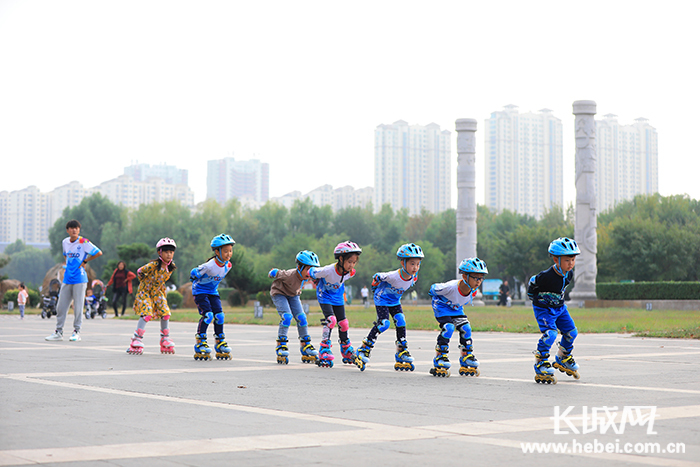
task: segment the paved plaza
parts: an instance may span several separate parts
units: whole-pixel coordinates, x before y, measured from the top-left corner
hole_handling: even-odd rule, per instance
[[[18,465],[177,466],[294,466],[327,465],[333,466],[594,465],[617,465],[700,466],[700,340],[645,339],[613,334],[579,335],[574,353],[581,368],[578,382],[557,371],[557,385],[540,385],[533,382],[533,351],[538,334],[478,333],[474,335],[475,354],[481,363],[481,377],[459,377],[457,339],[452,338],[452,376],[446,379],[429,376],[437,332],[408,331],[408,341],[417,366],[415,372],[395,372],[393,328],[379,337],[366,372],[340,362],[337,341],[333,346],[337,364],[330,370],[302,363],[294,344],[289,365],[277,365],[274,350],[277,327],[226,325],[226,334],[234,356],[232,361],[194,361],[192,353],[196,323],[171,323],[176,355],[159,354],[159,323],[148,323],[143,356],[125,354],[137,321],[98,319],[84,322],[81,342],[69,342],[71,314],[64,342],[45,342],[56,322],[29,315],[23,322],[15,316],[0,316],[0,466]],[[357,347],[368,330],[350,328],[350,336]],[[321,328],[311,328],[314,345],[318,346]],[[523,452],[535,448],[566,451],[543,453]],[[292,328],[290,343],[296,342],[296,329]]]

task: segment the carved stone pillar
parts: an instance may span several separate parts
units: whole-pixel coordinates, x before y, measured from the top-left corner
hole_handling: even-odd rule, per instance
[[[457,182],[458,198],[456,214],[456,277],[461,278],[458,268],[459,263],[465,258],[477,256],[477,227],[476,223],[477,215],[476,195],[475,146],[475,134],[478,122],[474,119],[456,119],[458,161],[457,174]],[[474,305],[483,305],[480,293],[474,301]]]
[[[570,294],[572,301],[582,304],[586,300],[596,300],[597,252],[597,221],[595,181],[597,166],[596,141],[596,124],[594,118],[596,111],[596,103],[592,101],[574,101],[573,106],[573,112],[575,116],[575,129],[576,151],[575,159],[576,173],[576,188],[575,239],[582,253],[577,258],[574,274],[575,280],[574,288]]]

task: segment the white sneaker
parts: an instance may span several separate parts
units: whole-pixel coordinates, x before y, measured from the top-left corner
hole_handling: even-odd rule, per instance
[[[69,340],[74,342],[77,341],[81,341],[80,333],[78,331],[74,331]]]
[[[51,335],[46,337],[45,340],[48,341],[62,341],[63,339],[63,334],[60,332],[56,331]]]

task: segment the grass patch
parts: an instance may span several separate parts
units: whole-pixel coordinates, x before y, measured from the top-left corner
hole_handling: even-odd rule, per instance
[[[586,309],[570,308],[570,312],[580,333],[631,333],[641,337],[655,337],[700,339],[700,311],[665,310],[648,311],[640,309],[616,308],[601,308]],[[540,333],[531,307],[515,306],[509,308],[489,306],[487,307],[466,307],[466,311],[474,331],[487,332]],[[279,324],[279,316],[274,308],[265,307],[262,319],[254,318],[253,307],[224,307],[227,324],[242,324],[275,325]],[[438,326],[430,306],[414,306],[408,305],[403,307],[409,330],[423,330],[438,331]],[[346,306],[346,312],[352,328],[369,330],[376,319],[376,313],[373,307],[366,309],[360,305]],[[171,321],[196,323],[200,317],[196,309],[177,309],[172,312]],[[324,316],[316,303],[309,308],[308,321],[310,326],[320,326],[320,320]],[[133,313],[118,319],[139,319]],[[26,314],[39,314],[40,310],[26,310]],[[10,312],[4,311],[0,314],[18,314],[18,311]]]

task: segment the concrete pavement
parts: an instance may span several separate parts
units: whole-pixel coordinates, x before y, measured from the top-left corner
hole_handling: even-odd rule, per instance
[[[83,321],[82,342],[54,342],[44,341],[56,322],[29,315],[23,322],[12,316],[0,316],[0,466],[41,464],[86,466],[183,465],[307,466],[312,465],[538,465],[565,462],[569,465],[646,465],[679,466],[700,465],[700,340],[640,339],[627,335],[579,335],[574,354],[581,368],[578,382],[557,371],[559,384],[545,386],[534,383],[532,353],[539,335],[495,333],[474,333],[475,354],[481,363],[481,377],[458,377],[457,338],[452,338],[452,377],[430,377],[436,332],[408,331],[409,348],[416,359],[416,372],[393,371],[394,331],[390,329],[379,338],[366,372],[340,362],[338,342],[332,346],[337,362],[331,370],[301,363],[295,345],[291,345],[290,365],[277,365],[274,352],[277,327],[226,325],[227,339],[233,350],[233,360],[203,362],[192,359],[195,323],[171,323],[176,355],[159,354],[159,323],[148,323],[142,357],[125,354],[136,322],[108,319]],[[369,330],[351,328],[350,335],[356,347]],[[565,454],[523,452],[536,448],[569,450]],[[314,345],[318,347],[321,328],[311,328]],[[292,328],[290,343],[296,342],[296,329]]]

